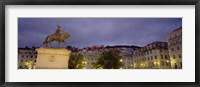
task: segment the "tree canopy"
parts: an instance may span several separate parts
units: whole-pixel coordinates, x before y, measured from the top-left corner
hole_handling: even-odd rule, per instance
[[[81,54],[73,53],[72,53],[69,59],[69,61],[68,68],[71,69],[81,69],[85,68],[86,62],[82,55]]]
[[[122,60],[122,56],[119,55],[119,51],[117,50],[108,50],[110,51],[105,51],[100,54],[100,58],[98,60],[96,65],[99,67],[99,65],[104,69],[117,69],[122,68],[123,65]]]

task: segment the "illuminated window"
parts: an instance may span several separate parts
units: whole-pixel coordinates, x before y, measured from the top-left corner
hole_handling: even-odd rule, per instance
[[[168,64],[170,63],[166,62],[166,66],[170,65]]]

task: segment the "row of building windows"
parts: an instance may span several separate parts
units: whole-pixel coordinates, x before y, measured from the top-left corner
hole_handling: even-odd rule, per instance
[[[152,44],[147,46],[142,49],[145,50],[151,49],[155,47],[167,47],[167,44],[165,43],[160,44],[162,43],[155,43],[157,44]]]
[[[182,58],[182,55],[180,54],[178,54],[178,58]],[[176,57],[177,56],[173,55],[173,59],[176,59]]]
[[[181,44],[183,42],[181,41],[176,41],[172,42],[169,42],[168,45],[171,46],[178,44]]]
[[[182,68],[182,62],[178,63],[181,65],[179,67],[176,62],[175,64],[174,62],[174,66],[171,66],[176,69],[178,68]]]
[[[175,39],[181,37],[182,37],[182,33],[181,31],[179,35],[175,34],[172,36],[172,34],[168,40],[169,40],[169,41],[173,39]]]
[[[137,68],[141,67],[139,68],[144,67],[160,67],[158,66],[163,67],[167,67],[165,66],[170,67],[170,63],[165,61],[161,61],[160,64],[153,62],[146,63],[149,65],[147,65],[143,64],[145,65],[141,64],[136,64],[140,66],[139,67],[135,66],[135,68]],[[132,65],[131,63],[130,67]],[[133,64],[133,66],[134,66],[134,65]]]
[[[30,58],[37,58],[37,56],[35,56],[31,55]],[[22,59],[23,58],[26,56],[22,55]],[[28,54],[26,57],[27,58],[29,58]]]
[[[178,45],[176,49],[179,50],[180,50],[180,47]],[[174,50],[175,52],[174,48],[171,48],[172,53]]]
[[[149,57],[141,59],[135,60],[135,62],[140,62],[144,61],[149,60],[157,59],[157,56],[154,56],[154,59],[153,56],[152,56],[150,57]],[[164,56],[166,60],[167,59],[169,58],[168,55],[163,55],[165,56],[161,55],[161,59],[164,59]]]
[[[28,62],[30,60],[25,60],[25,62]],[[21,60],[22,63],[24,60]],[[36,61],[37,60],[33,61],[36,62]]]
[[[21,51],[18,53],[25,54],[37,54],[36,50],[35,52],[25,52]]]
[[[135,57],[145,56],[146,55],[152,54],[152,50],[142,53],[137,53],[139,52],[135,53]],[[168,52],[168,49],[160,49],[160,52]],[[179,49],[180,49],[180,48],[179,47]]]

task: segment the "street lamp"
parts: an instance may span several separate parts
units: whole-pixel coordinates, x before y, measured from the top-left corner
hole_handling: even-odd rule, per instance
[[[120,59],[120,63],[121,62],[124,60]]]
[[[167,60],[167,63],[169,63],[169,60]]]

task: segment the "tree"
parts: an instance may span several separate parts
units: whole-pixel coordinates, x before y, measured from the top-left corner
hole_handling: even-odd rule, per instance
[[[110,51],[105,51],[100,54],[100,58],[98,60],[97,65],[100,65],[102,68],[107,69],[117,69],[122,68],[123,64],[122,63],[122,56],[119,55],[119,51],[117,50],[108,50]]]
[[[81,69],[85,68],[86,62],[81,54],[73,53],[72,53],[69,59],[69,64],[68,65],[69,69]]]
[[[92,67],[90,68],[95,69],[101,69],[102,68],[101,65],[96,62],[93,62],[91,63]]]

